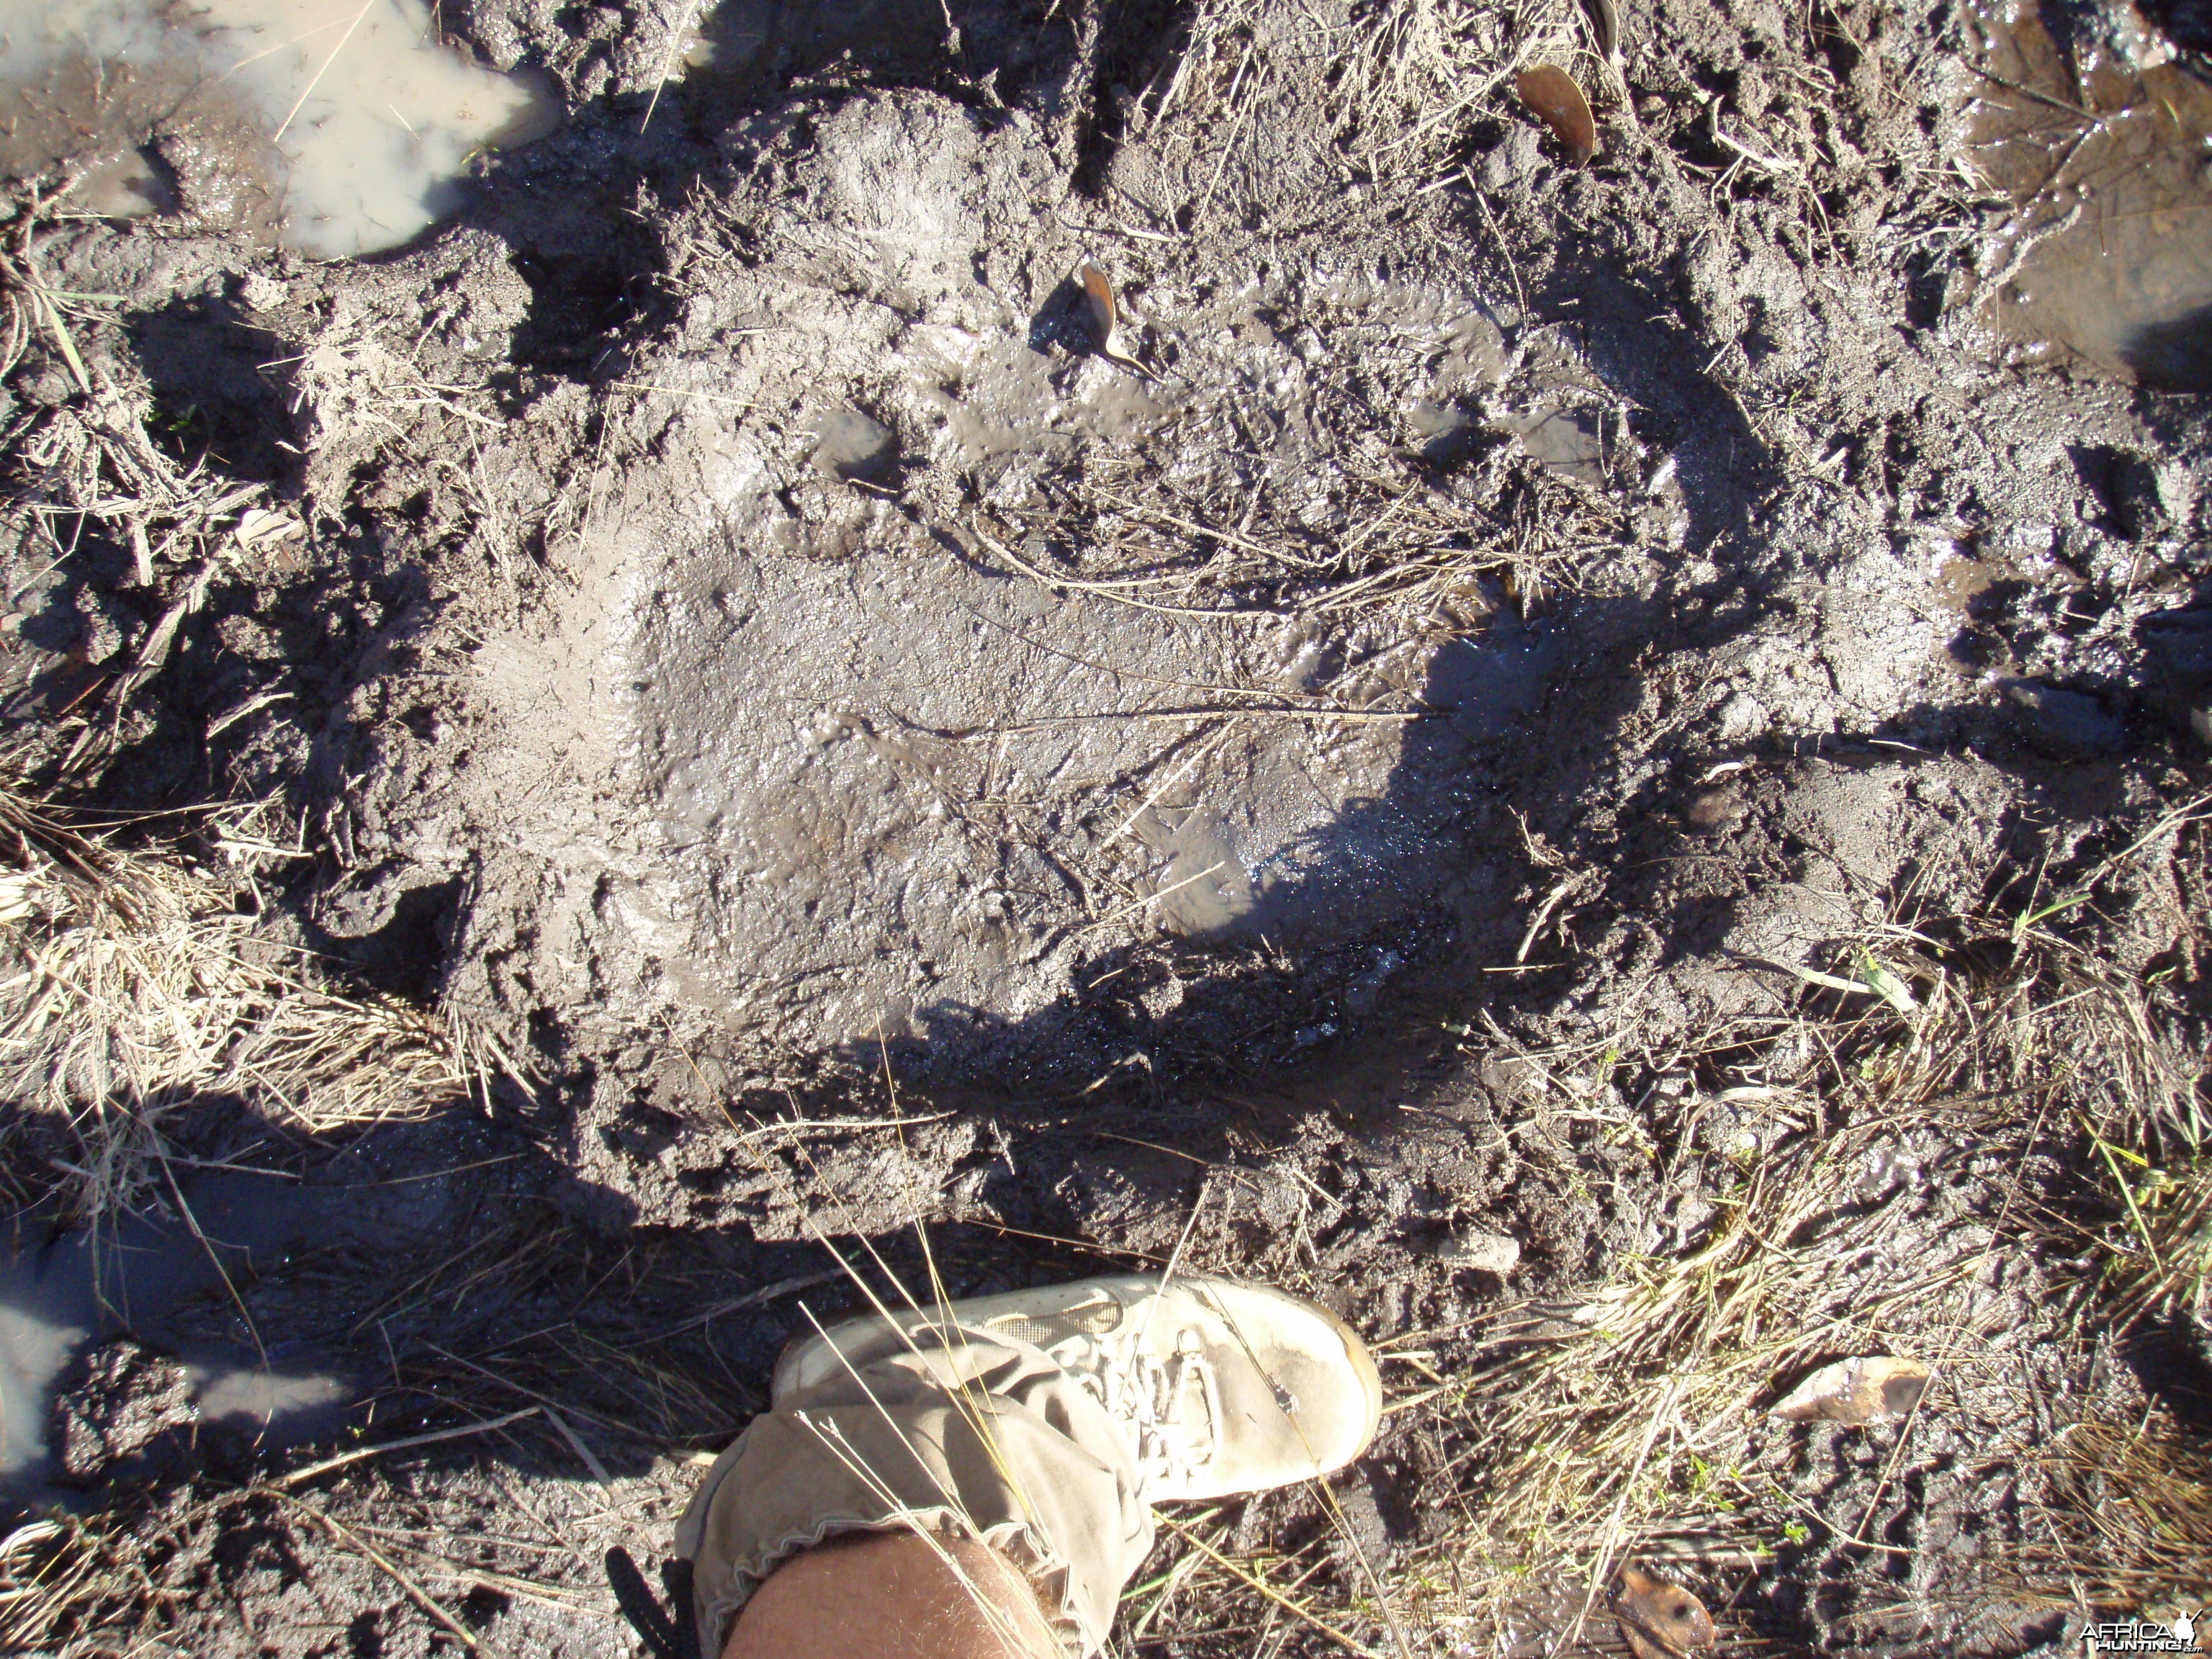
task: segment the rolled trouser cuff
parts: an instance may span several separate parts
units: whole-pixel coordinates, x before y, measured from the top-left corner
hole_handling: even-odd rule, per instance
[[[1105,1409],[1041,1350],[985,1332],[955,1329],[918,1334],[913,1347],[873,1359],[784,1400],[755,1420],[708,1472],[677,1532],[677,1553],[690,1560],[702,1659],[717,1659],[733,1619],[761,1582],[787,1556],[847,1532],[916,1530],[974,1540],[1002,1552],[1036,1585],[1043,1608],[1069,1652],[1085,1656],[1103,1648],[1123,1586],[1152,1547],[1152,1527],[1129,1450]]]

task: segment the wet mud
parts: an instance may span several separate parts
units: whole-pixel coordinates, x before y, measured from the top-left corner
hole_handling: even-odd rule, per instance
[[[562,125],[492,155],[480,106],[407,186],[410,224],[378,259],[334,263],[275,199],[234,220],[168,201],[125,226],[65,222],[40,249],[76,290],[127,295],[104,352],[145,384],[173,453],[268,485],[303,521],[297,544],[213,576],[157,689],[92,804],[166,812],[216,796],[275,800],[307,851],[254,864],[268,934],[494,1037],[513,1065],[418,1144],[393,1128],[360,1138],[369,1182],[228,1101],[178,1118],[185,1157],[272,1161],[305,1179],[256,1201],[243,1174],[182,1191],[213,1246],[161,1231],[175,1309],[115,1319],[84,1299],[95,1249],[23,1230],[4,1297],[26,1334],[10,1468],[88,1492],[106,1462],[169,1503],[173,1447],[257,1332],[388,1430],[562,1397],[580,1411],[423,1474],[410,1500],[507,1535],[550,1516],[574,1604],[483,1604],[507,1650],[605,1651],[601,1551],[653,1552],[700,1452],[744,1419],[782,1339],[846,1299],[816,1240],[864,1236],[907,1272],[917,1218],[963,1291],[1170,1257],[1306,1287],[1378,1336],[1436,1330],[1486,1364],[1473,1322],[1705,1237],[1748,1159],[1817,1126],[1778,1088],[1810,975],[1848,973],[1864,938],[2083,878],[2204,787],[2208,647],[2203,82],[2182,31],[2101,21],[1665,3],[1626,22],[1622,87],[1604,84],[1568,8],[1541,25],[1595,92],[1603,147],[1578,167],[1501,83],[1398,154],[1344,8],[1000,5],[543,8],[484,0],[441,15],[462,85],[554,88]],[[1798,1492],[1941,1547],[1899,1573],[1941,1613],[1882,1651],[2026,1651],[2047,1612],[1954,1594],[1980,1511],[2012,1504],[1956,1418],[1940,1475],[1903,1491],[1850,1445],[1765,1443]],[[10,688],[47,712],[156,623],[131,550],[93,533],[60,561],[27,532],[11,547]],[[1893,1249],[1836,1271],[1873,1297],[1918,1253],[1979,1238],[2014,1176],[2051,1197],[2061,1172],[2001,1167],[1970,1139],[1869,1152],[1853,1202],[1891,1218]],[[1896,1605],[1892,1565],[1793,1547],[1742,1582],[1747,1626],[1787,1651],[1866,1646],[1868,1610]],[[2172,892],[2145,875],[2097,926],[2101,949],[2209,1017]],[[1396,1552],[1441,1535],[1419,1493],[1452,1460],[1407,1427],[1344,1498]],[[2057,1271],[2039,1264],[1973,1304],[2058,1389]],[[129,101],[82,152],[21,130],[94,187],[151,118]],[[275,1545],[238,1572],[277,1626],[315,1616]],[[6,393],[11,419],[66,409],[66,368],[34,346]],[[1111,277],[1126,362],[1102,352],[1078,270]],[[266,1413],[211,1456],[248,1469],[283,1430]],[[1315,1522],[1287,1501],[1252,1506],[1247,1541]]]
[[[374,253],[405,243],[458,205],[456,184],[481,149],[542,137],[560,116],[542,87],[487,72],[439,41],[430,13],[416,0],[375,0],[369,5],[220,0],[188,9],[142,0],[64,0],[9,15],[0,42],[0,172],[13,179],[64,175],[76,210],[105,218],[158,216],[283,244],[322,258]]]
[[[2138,18],[2106,24],[2061,21],[2057,33],[2033,7],[1985,13],[1977,25],[1983,41],[1970,129],[1971,155],[1984,178],[2014,204],[1991,251],[1999,266],[1989,275],[1996,325],[2033,362],[2072,358],[2151,386],[2202,392],[2212,387],[2212,83],[2164,36]]]
[[[173,1218],[135,1219],[116,1228],[78,1231],[52,1212],[16,1214],[0,1276],[0,1397],[7,1409],[0,1447],[0,1491],[13,1505],[64,1501],[88,1480],[144,1480],[161,1464],[184,1466],[199,1434],[227,1434],[270,1449],[332,1432],[360,1392],[344,1355],[221,1316],[244,1311],[235,1287],[284,1273],[289,1259],[306,1248],[422,1251],[467,1210],[466,1182],[421,1173],[403,1137],[319,1170],[310,1182],[272,1174],[209,1174],[177,1188]],[[127,1457],[57,1402],[118,1361],[125,1373],[149,1368],[135,1352],[139,1346],[169,1361],[150,1364],[166,1395],[166,1420],[137,1425]],[[112,1375],[102,1378],[124,1403],[135,1393]]]

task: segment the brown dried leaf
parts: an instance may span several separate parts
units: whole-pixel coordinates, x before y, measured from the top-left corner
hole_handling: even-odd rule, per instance
[[[1118,349],[1118,309],[1112,285],[1103,272],[1095,264],[1086,260],[1078,266],[1077,276],[1086,296],[1094,342],[1102,353],[1115,355]]]
[[[1121,313],[1110,281],[1097,265],[1085,259],[1077,268],[1076,277],[1085,292],[1093,337],[1099,356],[1148,380],[1155,379],[1154,374],[1129,351],[1121,331]]]
[[[1911,1359],[1878,1356],[1856,1358],[1825,1365],[1808,1376],[1768,1414],[1773,1418],[1796,1422],[1824,1421],[1854,1426],[1904,1416],[1917,1405],[1930,1374],[1927,1367]]]
[[[1645,1571],[1632,1563],[1624,1566],[1611,1604],[1624,1639],[1638,1659],[1680,1659],[1713,1644],[1717,1637],[1712,1619],[1698,1599],[1686,1589]]]
[[[1620,21],[1617,0],[1585,0],[1585,6],[1590,20],[1593,35],[1600,53],[1607,62],[1618,66],[1620,63]]]
[[[1515,87],[1522,102],[1546,124],[1577,167],[1584,165],[1598,153],[1599,144],[1595,119],[1584,94],[1571,75],[1553,64],[1536,64],[1520,73]]]

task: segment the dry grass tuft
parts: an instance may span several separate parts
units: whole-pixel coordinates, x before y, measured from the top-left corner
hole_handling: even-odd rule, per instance
[[[2112,1176],[2128,1208],[2133,1236],[2115,1251],[2108,1267],[2107,1292],[2116,1324],[2124,1331],[2143,1320],[2187,1316],[2203,1328],[2212,1323],[2212,1160],[2198,1160],[2176,1172],[2150,1165],[2132,1182],[2118,1171]]]
[[[14,793],[0,794],[0,827],[13,867],[0,873],[0,1179],[15,1204],[54,1195],[73,1218],[90,1222],[137,1206],[161,1184],[161,1166],[187,1107],[212,1095],[237,1100],[282,1129],[313,1133],[404,1115],[423,1115],[462,1099],[482,1074],[464,1038],[419,1011],[387,997],[342,995],[324,988],[305,957],[262,942],[240,902],[250,890],[167,847],[126,850],[65,825]]]
[[[1549,0],[1528,8],[1510,10],[1466,3],[1466,0],[1380,0],[1364,11],[1342,59],[1330,109],[1336,136],[1375,180],[1450,178],[1449,154],[1477,113],[1487,110],[1522,117],[1510,85],[1520,68],[1547,61],[1567,69],[1596,104],[1614,88],[1589,16],[1577,0]]]
[[[434,314],[412,347],[398,349],[356,317],[341,311],[297,361],[295,410],[304,406],[312,415],[304,444],[313,454],[335,449],[354,465],[394,441],[407,438],[426,414],[435,411],[464,424],[496,433],[502,424],[475,404],[481,390],[431,380],[417,362],[422,343],[446,317]]]
[[[1765,1116],[1767,1130],[1737,1150],[1705,1232],[1679,1255],[1625,1261],[1613,1282],[1563,1308],[1507,1310],[1484,1334],[1510,1356],[1439,1390],[1437,1417],[1468,1439],[1458,1476],[1481,1512],[1449,1557],[1458,1593],[1427,1603],[1445,1626],[1493,1640],[1540,1604],[1553,1619],[1589,1612],[1621,1559],[1654,1553],[1750,1566],[1786,1545],[1861,1559],[1892,1547],[1867,1532],[1907,1452],[1911,1424],[1898,1431],[1888,1477],[1844,1513],[1817,1511],[1771,1462],[1779,1439],[1763,1418],[1778,1393],[1819,1364],[1852,1354],[1909,1354],[1937,1373],[1924,1410],[1981,1426],[1991,1455],[2040,1474],[2052,1546],[2021,1540],[1987,1564],[1991,1601],[2111,1607],[2203,1571],[2212,1518],[2204,1450],[2161,1418],[2119,1425],[2065,1398],[2050,1409],[2089,1413],[2042,1444],[2018,1374],[2021,1336],[2076,1355],[2106,1348],[2147,1310],[2204,1307],[2212,1190],[2198,1166],[2129,1198],[2120,1169],[2148,1170],[2155,1149],[2204,1146],[2204,1060],[2170,1047],[2145,981],[2042,925],[2079,902],[2067,899],[2023,921],[1888,927],[1844,945],[1782,1030],[1729,1032],[1661,1071],[1681,1088],[1671,1169],[1708,1110]],[[2063,1151],[2132,1220],[2102,1281],[2071,1299],[2033,1263],[2083,1241],[2028,1172],[2032,1159]],[[1979,1159],[1975,1203],[1938,1226],[1914,1205],[1881,1200],[1897,1158],[1912,1166]]]
[[[1504,599],[1532,606],[1554,590],[1574,586],[1578,568],[1611,548],[1619,526],[1613,501],[1548,476],[1541,467],[1502,453],[1490,461],[1500,487],[1479,507],[1445,493],[1393,452],[1370,445],[1375,453],[1344,464],[1339,497],[1316,515],[1310,502],[1271,498],[1263,487],[1240,496],[1223,480],[1178,477],[1143,455],[1090,455],[1026,503],[1006,505],[976,526],[999,558],[1044,581],[1139,608],[1189,617],[1265,614],[1319,620],[1395,611],[1419,638],[1480,630]]]
[[[1859,1604],[1841,1620],[1936,1651],[1963,1623],[2063,1611],[2108,1617],[2188,1600],[2212,1561],[2212,1449],[2161,1408],[2129,1407],[2116,1352],[2136,1321],[2185,1311],[2203,1319],[2212,1249],[2212,1178],[2189,1150],[2204,1146],[2204,1058],[2173,1048],[2159,983],[2051,930],[2087,902],[2069,894],[2019,919],[1900,922],[1839,943],[1786,1018],[1730,1027],[1683,1052],[1639,1057],[1654,1085],[1636,1109],[1623,1109],[1618,1048],[1516,1054],[1540,1089],[1533,1118],[1598,1119],[1648,1152],[1668,1191],[1694,1159],[1711,1214],[1676,1251],[1619,1260],[1610,1279],[1562,1303],[1504,1307],[1469,1333],[1408,1333],[1384,1346],[1402,1391],[1392,1413],[1442,1454],[1423,1479],[1423,1502],[1458,1511],[1443,1539],[1401,1562],[1390,1593],[1420,1652],[1505,1652],[1545,1632],[1610,1637],[1605,1594],[1622,1562],[1657,1559],[1721,1592],[1787,1553],[1796,1580],[1850,1579]],[[1327,1628],[1314,1650],[1386,1646],[1386,1621],[1322,1537],[1285,1557],[1235,1547],[1233,1513],[1186,1521],[1162,1568],[1130,1593],[1131,1630],[1224,1644]],[[1820,1364],[1867,1353],[1916,1357],[1935,1372],[1923,1404],[1902,1422],[1860,1431],[1795,1430],[1765,1418],[1781,1394]],[[1942,1568],[1942,1607],[1921,1599],[1926,1481],[1938,1483],[1960,1443],[1975,1447],[1981,1476],[2009,1470],[2028,1516],[1984,1535],[1977,1563]],[[1803,1480],[1796,1448],[1808,1433],[1864,1436],[1881,1478],[1823,1490]],[[1948,1189],[1949,1209],[1914,1199]]]
[[[25,1522],[0,1539],[0,1624],[9,1630],[10,1651],[82,1654],[137,1651],[132,1638],[142,1629],[151,1602],[136,1539],[127,1528],[111,1533],[99,1518],[85,1519],[63,1513]]]
[[[33,185],[15,191],[9,221],[0,231],[0,295],[6,308],[6,325],[0,331],[0,377],[13,371],[34,337],[43,335],[66,364],[80,392],[91,394],[94,384],[80,350],[72,324],[96,314],[93,307],[114,302],[116,296],[71,291],[56,288],[44,278],[37,255],[36,231],[55,201]]]
[[[2212,1576],[2212,1441],[2184,1427],[2164,1408],[2123,1421],[2101,1413],[2070,1425],[2041,1460],[2049,1490],[2037,1513],[2042,1527],[2023,1544],[2020,1565],[2056,1602],[2081,1604],[2111,1615],[2160,1607],[2200,1611]]]

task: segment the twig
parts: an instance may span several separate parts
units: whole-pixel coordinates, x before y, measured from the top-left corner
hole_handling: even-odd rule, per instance
[[[1202,741],[1183,762],[1171,771],[1166,779],[1149,792],[1144,799],[1099,845],[1100,851],[1111,847],[1125,834],[1194,766],[1218,744],[1218,735],[1212,742]]]
[[[422,1344],[431,1352],[455,1364],[461,1365],[495,1383],[523,1395],[551,1409],[560,1405],[550,1397],[427,1340]],[[569,1403],[565,1410],[586,1420],[619,1431],[622,1425]]]
[[[1126,501],[1098,489],[1097,498],[1121,511],[1155,520],[1187,532],[1308,569],[1326,569],[1331,561],[1308,559],[1263,544],[1236,532],[1219,530],[1145,504]]]
[[[118,705],[163,667],[184,618],[201,606],[218,566],[218,555],[211,552],[204,556],[174,590],[176,594],[135,653],[132,667],[125,677],[117,697]]]
[[[1504,253],[1515,285],[1519,312],[1518,325],[1524,329],[1528,325],[1529,317],[1525,289],[1510,246],[1504,239],[1484,194],[1475,183],[1471,169],[1462,169],[1462,174],[1474,195],[1494,239]]]
[[[264,1373],[270,1370],[270,1360],[258,1328],[215,1248],[200,1226],[181,1193],[173,1172],[164,1158],[162,1161],[163,1174],[191,1233],[204,1249],[251,1334]]]
[[[970,526],[970,532],[988,550],[1046,586],[1088,592],[1116,603],[1164,615],[1187,617],[1218,621],[1273,617],[1277,613],[1264,610],[1210,609],[1158,605],[1115,591],[1113,585],[1047,573],[1031,565],[984,532]]]
[[[289,126],[359,26],[377,0],[363,0],[363,3],[347,27],[329,55],[301,93],[270,140],[272,144],[280,141]]]
[[[653,1338],[663,1338],[692,1329],[732,1313],[841,1278],[842,1273],[834,1269],[784,1279],[750,1292],[714,1304],[677,1323],[653,1333]],[[954,1115],[948,1113],[904,1121],[908,1122],[935,1121]]]
[[[1204,220],[1231,156],[1250,105],[1237,103],[1237,96],[1256,52],[1258,43],[1256,36],[1248,46],[1244,58],[1224,100],[1234,111],[1229,131],[1223,141],[1220,158],[1205,193],[1191,221],[1189,229],[1194,234],[1202,231]]]
[[[1085,935],[1114,925],[1134,913],[1141,914],[1159,900],[1207,878],[1226,866],[1228,860],[1223,860],[1193,875],[1138,900],[1132,901],[1082,931]]]
[[[814,1120],[773,1120],[752,1130],[739,1132],[739,1139],[750,1139],[774,1133],[807,1130],[874,1130],[894,1129],[944,1121],[957,1115],[951,1110],[922,1115],[888,1119],[854,1118]],[[757,1294],[764,1297],[779,1292],[778,1285]],[[740,1298],[738,1306],[753,1298]],[[784,1283],[796,1285],[802,1281],[792,1280]]]
[[[1646,1424],[1642,1441],[1622,1483],[1619,1497],[1604,1528],[1594,1559],[1584,1601],[1567,1637],[1570,1644],[1577,1640],[1612,1565],[1613,1554],[1620,1542],[1627,1508],[1636,1481],[1641,1476],[1663,1422],[1674,1409],[1682,1384],[1680,1377],[1668,1377],[1658,1403]]]
[[[1533,917],[1515,955],[1515,963],[1525,963],[1530,950],[1556,907],[1571,892],[1581,885],[1586,872],[1579,872],[1561,879],[1549,892]]]
[[[604,1487],[611,1487],[611,1477],[603,1463],[581,1439],[557,1410],[548,1405],[544,1407],[547,1418],[579,1456],[599,1483]]]
[[[701,0],[690,0],[681,23],[673,30],[654,90],[641,123],[640,134],[643,133],[648,126],[671,74],[677,57],[700,9]]]
[[[534,1405],[492,1419],[429,1432],[373,1446],[365,1446],[325,1459],[277,1478],[273,1485],[288,1488],[357,1462],[388,1453],[436,1443],[501,1429],[539,1413],[543,1407]]]
[[[371,1545],[319,1509],[285,1492],[278,1496],[327,1528],[341,1542],[351,1547],[393,1579],[411,1600],[473,1653],[495,1655],[499,1652],[453,1618],[407,1574]]]
[[[621,380],[607,382],[608,386],[647,393],[654,393],[691,398],[727,404],[741,410],[751,410],[758,406],[754,403],[698,390]]]
[[[1899,1430],[1897,1442],[1855,1531],[1859,1534],[1865,1534],[1895,1473],[1929,1393],[1935,1385],[1937,1372],[1932,1369]]]

